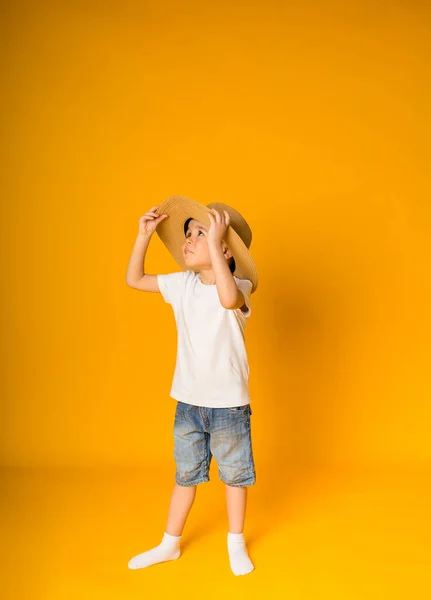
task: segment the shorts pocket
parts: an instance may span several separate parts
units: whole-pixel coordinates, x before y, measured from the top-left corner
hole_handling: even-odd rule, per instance
[[[251,408],[249,404],[240,406],[232,407],[228,407],[228,411],[234,413],[240,413],[247,414],[247,413],[251,414]]]

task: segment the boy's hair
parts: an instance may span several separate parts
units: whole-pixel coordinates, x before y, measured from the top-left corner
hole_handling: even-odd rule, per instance
[[[228,263],[229,268],[232,274],[235,272],[236,266],[235,260],[233,256],[229,258]],[[185,221],[184,226],[184,234],[186,237],[187,232],[187,228],[189,223],[193,218],[189,218]]]

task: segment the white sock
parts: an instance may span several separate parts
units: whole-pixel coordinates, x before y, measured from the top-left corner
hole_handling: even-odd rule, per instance
[[[165,532],[160,544],[152,549],[137,555],[130,559],[128,565],[129,569],[135,569],[144,568],[158,563],[176,559],[180,557],[181,553],[180,546],[180,542],[181,536],[173,536]]]
[[[251,572],[255,568],[248,555],[243,533],[236,534],[228,532],[228,550],[231,569],[235,575],[243,575]]]

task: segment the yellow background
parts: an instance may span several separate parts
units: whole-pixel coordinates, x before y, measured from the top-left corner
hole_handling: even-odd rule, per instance
[[[431,459],[430,288],[430,4],[423,2],[178,2],[43,2],[18,2],[2,4],[2,219],[2,460],[8,508],[42,534],[42,523],[31,513],[57,493],[71,510],[86,491],[72,502],[68,487],[82,467],[98,467],[92,473],[116,473],[112,489],[107,476],[85,475],[82,490],[96,481],[94,511],[105,510],[99,528],[129,512],[127,524],[117,524],[121,554],[103,558],[97,540],[80,566],[61,575],[56,566],[40,583],[41,598],[104,597],[125,593],[129,599],[163,576],[193,577],[193,561],[155,567],[139,574],[123,572],[127,554],[144,550],[161,536],[174,471],[172,429],[176,401],[168,397],[175,364],[176,336],[173,312],[160,295],[136,291],[126,286],[125,275],[140,216],[172,194],[184,195],[203,203],[223,200],[242,212],[253,230],[252,254],[259,270],[259,288],[252,297],[252,315],[246,327],[257,485],[250,493],[249,530],[260,531],[254,553],[266,547],[258,569],[241,583],[250,595],[273,591],[274,597],[351,599],[372,593],[393,599],[416,583],[415,600],[425,593],[424,557],[399,562],[407,569],[389,594],[390,580],[372,573],[358,581],[346,576],[345,587],[330,568],[321,580],[309,574],[322,567],[322,555],[312,564],[297,564],[287,578],[277,579],[288,566],[282,558],[281,522],[270,527],[275,539],[264,544],[270,505],[291,523],[291,492],[306,488],[309,506],[322,507],[319,472],[339,490],[357,473],[366,473],[377,486],[386,476],[392,487],[387,499],[415,491],[414,501],[424,503]],[[226,586],[241,585],[229,572],[224,553],[223,491],[213,464],[210,484],[199,491],[220,510],[222,541],[220,564],[195,546],[200,571],[215,577],[219,568]],[[147,254],[146,273],[168,273],[179,269],[155,233]],[[48,513],[53,537],[45,549],[47,562],[61,555],[54,532],[64,527],[70,537],[76,525],[52,504]],[[387,530],[398,531],[407,514],[422,514],[409,496]],[[425,551],[424,524],[419,518],[406,546]],[[88,559],[93,570],[110,561],[98,583],[89,584]],[[11,583],[11,598],[27,597],[19,577]],[[333,550],[334,566],[347,555],[342,542]],[[196,531],[205,526],[205,505],[196,511]],[[50,466],[64,484],[36,473]],[[327,547],[310,528],[310,548]],[[36,543],[26,529],[21,531],[21,543]],[[18,503],[25,496],[33,496],[32,508]],[[125,579],[109,580],[115,567]],[[346,510],[346,523],[359,522]],[[376,490],[359,482],[355,490]]]

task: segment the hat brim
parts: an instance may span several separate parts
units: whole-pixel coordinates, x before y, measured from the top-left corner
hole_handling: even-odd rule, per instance
[[[210,210],[206,206],[188,198],[180,196],[171,196],[158,206],[157,212],[161,215],[166,213],[169,217],[162,220],[155,230],[183,272],[190,269],[184,259],[182,248],[185,241],[184,230],[184,224],[187,219],[192,218],[199,221],[208,227],[211,223],[209,216]],[[247,247],[233,228],[229,226],[224,239],[234,257],[236,266],[234,275],[240,279],[249,279],[252,283],[251,293],[256,291],[258,283],[258,270]]]

